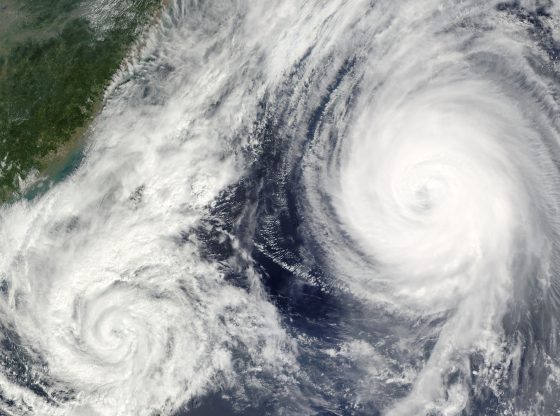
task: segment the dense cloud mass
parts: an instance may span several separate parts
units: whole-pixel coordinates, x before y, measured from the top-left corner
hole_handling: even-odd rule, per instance
[[[552,414],[560,411],[559,291],[560,245],[560,122],[559,5],[553,2],[358,0],[176,0],[139,43],[140,52],[117,73],[107,93],[107,104],[88,133],[88,145],[80,166],[44,194],[3,207],[0,212],[0,326],[0,410],[8,415],[304,415],[455,415]]]

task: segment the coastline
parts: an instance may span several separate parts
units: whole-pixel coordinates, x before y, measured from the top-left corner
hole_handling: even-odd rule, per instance
[[[36,90],[26,82],[29,76],[37,78],[32,72],[45,70],[31,62],[20,68],[14,59],[13,52],[33,41],[30,34],[29,41],[15,45],[12,54],[5,54],[4,66],[0,55],[0,75],[3,69],[4,78],[0,80],[0,93],[4,84],[4,109],[0,113],[0,130],[4,131],[0,136],[0,159],[7,160],[7,168],[0,172],[0,204],[10,204],[21,198],[32,199],[46,191],[55,183],[68,175],[80,163],[87,141],[88,133],[96,118],[103,109],[107,98],[107,92],[116,73],[140,50],[145,33],[159,21],[168,2],[164,0],[147,0],[133,10],[130,22],[115,21],[116,26],[95,44],[94,48],[102,48],[106,56],[103,67],[96,74],[96,62],[85,68],[79,66],[56,79],[58,83],[51,88],[48,81],[44,81],[46,90]],[[48,105],[39,122],[33,119],[37,109],[22,107],[28,114],[22,121],[33,127],[32,131],[19,126],[18,118],[22,110],[21,105],[12,100],[9,88],[22,90],[25,98],[30,97],[37,101],[55,100],[59,107]],[[59,36],[45,40],[45,48],[40,41],[29,45],[39,51],[64,40]],[[46,61],[55,68],[65,56],[46,56],[53,60]],[[61,90],[70,91],[72,102],[67,102]],[[77,38],[77,47],[82,43],[87,42],[87,38]],[[73,93],[75,87],[87,93]],[[70,22],[85,21],[83,16]],[[69,85],[64,79],[75,80]],[[21,68],[25,71],[23,75],[17,71]],[[95,55],[95,49],[86,52]],[[19,130],[14,133],[12,127]],[[77,85],[75,79],[81,81]],[[93,37],[96,32],[90,32]]]

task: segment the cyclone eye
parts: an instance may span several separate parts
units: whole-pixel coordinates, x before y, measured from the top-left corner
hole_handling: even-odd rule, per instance
[[[439,184],[433,180],[428,180],[427,182],[420,185],[416,187],[414,194],[414,201],[412,205],[416,210],[423,211],[428,211],[432,209],[438,202],[439,197],[438,192],[438,188]]]

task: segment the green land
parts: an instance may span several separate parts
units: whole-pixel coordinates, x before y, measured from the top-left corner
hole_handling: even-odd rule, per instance
[[[51,165],[68,153],[100,106],[105,88],[143,29],[161,8],[162,0],[3,0],[0,4],[0,201],[7,201],[21,196],[23,182],[33,172],[40,174],[46,172]]]

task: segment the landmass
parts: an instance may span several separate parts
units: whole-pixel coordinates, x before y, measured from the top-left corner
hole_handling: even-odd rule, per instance
[[[54,164],[60,163],[74,148],[96,112],[101,106],[106,87],[142,32],[162,7],[162,0],[4,0],[0,6],[0,202],[6,202],[22,196],[28,186],[42,176]]]

